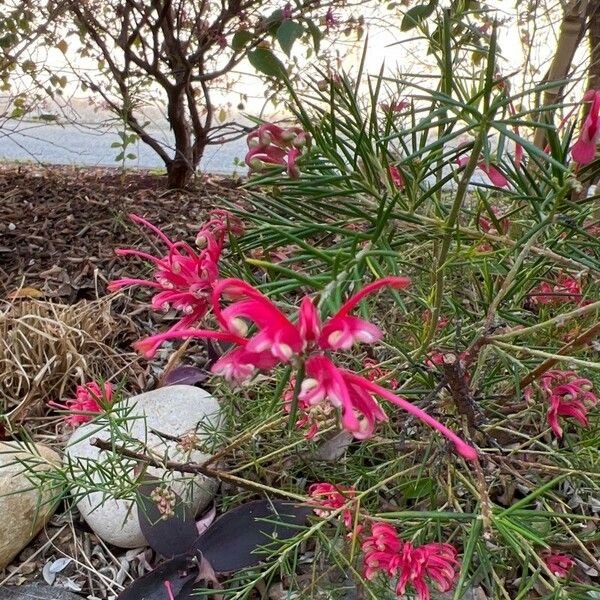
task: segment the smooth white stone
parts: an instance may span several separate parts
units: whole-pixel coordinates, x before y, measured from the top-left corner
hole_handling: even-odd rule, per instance
[[[217,429],[220,422],[220,409],[217,400],[206,391],[196,387],[184,385],[174,385],[165,387],[124,400],[119,406],[131,438],[145,442],[147,448],[160,456],[176,462],[203,462],[211,456],[196,450],[186,453],[176,448],[177,442],[159,437],[152,430],[176,437],[195,432],[201,441],[207,438],[207,432]],[[128,479],[132,478],[136,462],[121,457],[108,478],[114,478],[112,472],[117,471],[116,483],[111,488],[113,497],[109,497],[100,491],[89,493],[76,503],[82,516],[98,537],[109,543],[122,548],[134,548],[147,544],[139,526],[137,508],[130,500],[114,498],[121,484],[125,489]],[[200,475],[170,473],[162,469],[150,467],[146,473],[165,482],[176,493],[189,503],[195,515],[206,507],[215,496],[218,486],[217,480]],[[100,420],[82,425],[74,431],[67,445],[65,460],[76,470],[82,470],[78,461],[105,462],[113,454],[101,451],[90,443],[94,438],[110,440],[111,436],[105,421]],[[96,470],[91,478],[98,484],[106,478]]]

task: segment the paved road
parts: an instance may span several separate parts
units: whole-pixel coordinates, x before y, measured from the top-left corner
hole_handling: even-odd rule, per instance
[[[98,129],[68,125],[29,123],[10,124],[0,129],[0,160],[20,160],[56,164],[70,164],[94,166],[119,166],[115,159],[119,149],[111,148],[111,144],[119,140],[116,129]],[[243,159],[246,151],[245,139],[241,139],[224,145],[209,147],[201,164],[201,170],[215,173],[230,174],[235,170],[234,159]],[[127,160],[127,166],[148,168],[163,167],[163,163],[155,153],[143,143],[137,143],[126,150],[136,155],[136,160]],[[168,135],[157,131],[157,136],[168,141]],[[242,167],[237,167],[237,171],[246,170]]]

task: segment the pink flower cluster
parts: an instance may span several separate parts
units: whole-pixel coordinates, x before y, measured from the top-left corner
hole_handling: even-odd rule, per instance
[[[155,265],[154,280],[127,278],[118,279],[109,284],[109,290],[114,291],[127,286],[139,285],[156,290],[151,303],[153,309],[164,312],[173,309],[181,313],[181,317],[175,325],[168,330],[172,332],[187,328],[199,322],[209,309],[209,300],[212,288],[219,275],[218,262],[221,256],[227,230],[234,234],[239,234],[244,230],[238,218],[222,210],[216,210],[211,213],[210,218],[198,233],[196,239],[196,250],[184,242],[173,242],[163,231],[138,215],[129,215],[134,223],[144,226],[157,235],[167,248],[167,254],[161,257],[157,257],[145,252],[134,249],[119,249],[115,252],[120,256],[136,256]]]
[[[136,347],[150,357],[164,340],[179,338],[196,338],[217,339],[231,342],[235,347],[216,362],[212,368],[213,372],[233,381],[241,381],[250,378],[256,370],[271,370],[276,366],[290,364],[299,368],[304,364],[305,370],[298,401],[307,407],[313,407],[328,403],[341,411],[341,421],[344,428],[360,440],[371,436],[377,422],[387,421],[387,416],[374,396],[378,396],[401,408],[438,431],[451,441],[460,455],[470,460],[477,459],[477,452],[446,427],[410,402],[373,382],[350,371],[336,366],[331,357],[332,352],[350,349],[356,343],[372,344],[383,338],[383,332],[373,323],[349,314],[365,297],[385,287],[404,289],[411,283],[406,277],[388,277],[369,284],[353,296],[333,315],[322,322],[312,299],[307,296],[302,300],[296,321],[292,322],[275,304],[253,287],[240,279],[223,279],[214,285],[211,298],[213,312],[220,326],[220,331],[197,329],[179,329],[150,337],[137,343]],[[223,296],[234,300],[228,307],[220,307]],[[249,321],[254,326],[254,334],[249,336]]]
[[[433,583],[439,591],[446,592],[452,589],[457,579],[458,553],[452,544],[432,543],[416,547],[411,543],[400,539],[395,528],[388,523],[374,522],[371,528],[371,535],[363,540],[362,545],[364,556],[364,577],[372,581],[380,572],[391,578],[397,578],[396,595],[403,596],[408,585],[412,586],[416,592],[419,600],[430,600],[429,581]]]
[[[571,152],[573,159],[582,166],[591,163],[595,158],[597,147],[600,142],[600,90],[589,90],[584,97],[584,101],[592,101],[591,106],[581,130],[577,141],[572,147]]]
[[[299,127],[283,128],[274,124],[266,123],[250,133],[247,137],[247,143],[249,150],[245,157],[245,161],[251,171],[262,173],[268,172],[274,165],[285,168],[289,177],[298,178],[300,172],[296,161],[301,155],[302,149],[310,144],[310,135]]]
[[[547,567],[555,576],[565,578],[569,573],[569,572],[574,565],[574,560],[569,555],[557,553],[552,551],[546,551],[540,555]]]
[[[298,418],[295,425],[299,428],[309,427],[307,431],[304,435],[305,439],[310,440],[314,438],[323,423],[334,416],[334,409],[332,405],[327,403],[322,403],[312,407],[305,399],[298,398],[297,402]],[[283,395],[284,405],[284,410],[289,414],[292,410],[295,386],[296,381],[293,377]]]
[[[334,486],[333,484],[324,482],[313,484],[308,488],[309,496],[315,500],[318,507],[314,509],[316,515],[322,517],[327,517],[331,511],[339,509],[345,506],[349,506],[342,513],[342,517],[345,527],[350,530],[353,528],[354,513],[351,507],[356,495],[356,490],[350,486]]]
[[[394,389],[399,386],[399,382],[394,378],[388,379],[391,372],[388,370],[381,368],[375,360],[366,358],[363,362],[363,367],[366,371],[364,377],[372,382],[378,381],[383,379],[387,379],[387,382],[390,388]]]
[[[557,437],[562,437],[563,432],[558,420],[559,417],[570,417],[574,419],[584,427],[588,425],[587,413],[588,409],[586,405],[596,405],[599,400],[598,396],[594,393],[592,383],[587,379],[581,378],[573,371],[548,370],[542,377],[540,384],[541,390],[550,405],[547,414],[548,422],[552,430]],[[529,386],[524,392],[526,400],[531,401],[535,392],[533,387]]]
[[[48,401],[49,405],[60,410],[68,411],[69,413],[65,418],[65,422],[73,427],[90,421],[93,417],[95,413],[99,413],[103,411],[103,406],[110,405],[113,399],[113,390],[110,382],[105,382],[102,387],[96,382],[92,381],[76,387],[76,397],[73,399],[66,399],[63,404],[55,401]]]
[[[531,302],[536,305],[543,305],[565,303],[577,303],[581,302],[582,296],[582,291],[579,282],[574,278],[563,273],[558,278],[554,284],[545,281],[540,283],[530,294]]]

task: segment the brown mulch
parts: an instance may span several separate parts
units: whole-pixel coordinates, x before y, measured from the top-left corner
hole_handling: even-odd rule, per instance
[[[166,191],[164,177],[147,171],[130,171],[123,173],[117,169],[97,169],[54,166],[50,167],[2,165],[0,169],[0,298],[8,296],[21,286],[43,292],[43,297],[66,303],[95,298],[106,293],[106,282],[131,272],[131,262],[115,257],[114,248],[142,245],[148,248],[148,236],[129,221],[126,215],[133,213],[143,216],[165,230],[168,235],[185,239],[193,238],[204,218],[206,211],[219,205],[224,196],[234,194],[235,184],[230,179],[208,176],[198,178],[188,190]]]

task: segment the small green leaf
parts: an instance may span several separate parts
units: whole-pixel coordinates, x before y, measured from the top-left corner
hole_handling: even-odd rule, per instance
[[[136,154],[132,153],[128,153],[126,156],[127,159],[131,160],[135,160],[137,158]]]
[[[316,52],[318,53],[320,49],[320,45],[323,35],[321,31],[315,23],[311,20],[307,20],[306,24],[311,35],[313,39],[313,45]]]
[[[115,158],[115,162],[117,162],[122,161],[124,157],[124,153],[122,152],[120,152]]]
[[[254,39],[254,35],[250,32],[246,30],[241,30],[234,34],[231,44],[232,49],[237,52],[243,50],[247,46],[250,41]]]
[[[248,58],[251,65],[258,71],[270,77],[283,78],[285,74],[285,68],[279,59],[274,55],[272,51],[265,48],[258,48],[248,54]]]
[[[111,144],[111,148],[121,148],[122,146],[123,145],[119,142],[114,142]]]
[[[278,26],[276,37],[283,51],[289,56],[294,43],[298,38],[302,36],[305,30],[300,24],[293,21],[284,21],[279,27]]]
[[[437,0],[432,0],[428,3],[415,6],[406,12],[401,24],[401,31],[408,31],[417,26],[417,24],[431,16],[438,4]]]

